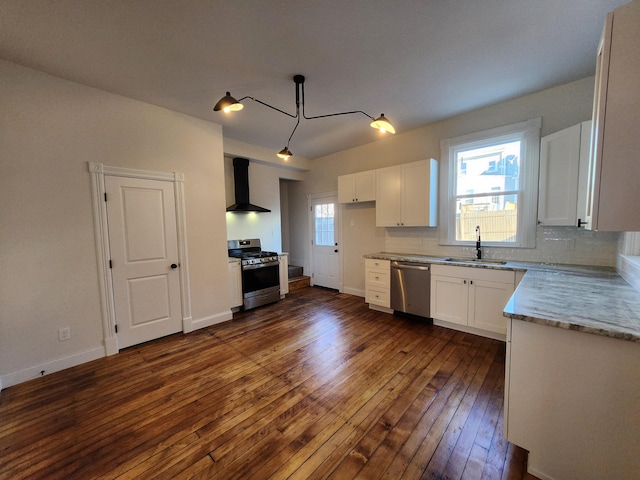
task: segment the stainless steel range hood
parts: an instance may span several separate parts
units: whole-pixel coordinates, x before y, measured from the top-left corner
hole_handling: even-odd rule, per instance
[[[234,175],[235,204],[227,207],[226,212],[233,212],[244,213],[253,212],[271,212],[271,210],[250,203],[249,190],[249,179],[248,175],[249,159],[237,157],[233,159]]]

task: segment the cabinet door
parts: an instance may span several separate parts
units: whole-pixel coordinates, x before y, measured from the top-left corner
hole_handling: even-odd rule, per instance
[[[401,223],[405,226],[429,226],[429,184],[424,181],[429,178],[429,174],[426,161],[421,161],[402,166],[402,218]]]
[[[280,293],[281,297],[289,293],[288,280],[288,255],[280,255],[279,258],[280,263],[279,266]]]
[[[376,187],[375,182],[376,174],[375,170],[357,173],[355,177],[355,191],[356,195],[355,197],[357,202],[372,201],[376,200],[376,196],[375,191]]]
[[[402,222],[404,226],[424,226],[433,227],[437,226],[437,200],[438,162],[434,159],[427,159],[421,161],[403,165],[402,168]]]
[[[545,225],[573,226],[577,225],[577,212],[578,184],[580,153],[581,125],[579,124],[541,138],[538,219],[539,223]]]
[[[351,203],[355,201],[356,197],[356,174],[350,174],[348,175],[338,176],[338,203]]]
[[[240,262],[229,262],[228,267],[229,298],[229,308],[240,307],[243,303],[242,288],[241,267]]]
[[[375,170],[340,176],[338,178],[338,203],[349,203],[371,201],[376,200],[375,191],[376,187],[375,182],[376,174]]]
[[[376,170],[376,226],[400,226],[401,220],[401,194],[402,172],[400,166],[395,166]]]
[[[431,316],[435,319],[463,325],[467,325],[469,295],[468,280],[462,278],[433,275],[431,277]]]
[[[474,306],[469,311],[468,325],[484,330],[506,335],[507,331],[507,319],[503,315],[504,306],[506,305],[514,291],[513,283],[510,284],[480,280],[472,280],[470,284],[469,293],[469,304]]]
[[[640,175],[640,163],[637,159],[640,148],[640,137],[632,126],[640,125],[640,49],[637,45],[640,41],[640,2],[636,1],[620,7],[607,16],[604,33],[598,51],[593,117],[594,121],[589,178],[589,229],[605,231],[640,231],[640,210],[628,207],[636,204],[640,198],[638,191],[638,179]]]
[[[588,174],[592,124],[592,120],[581,122],[580,147],[579,172],[578,178],[577,221],[576,225],[580,227],[586,224],[588,187]]]

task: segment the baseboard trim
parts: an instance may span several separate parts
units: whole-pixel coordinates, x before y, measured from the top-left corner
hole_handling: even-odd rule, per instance
[[[369,304],[369,309],[375,310],[381,312],[389,314],[393,314],[394,312],[394,310],[386,307],[380,306],[373,304]]]
[[[43,376],[101,358],[106,356],[105,348],[101,347],[82,352],[69,356],[47,362],[22,370],[0,376],[0,390],[15,385]]]
[[[365,291],[363,290],[356,289],[345,287],[343,292],[342,293],[348,294],[365,298]]]
[[[218,314],[213,315],[194,320],[191,323],[191,332],[199,329],[204,328],[224,322],[232,319],[233,315],[231,310],[227,310]]]
[[[434,325],[477,335],[501,341],[506,343],[506,335],[476,328],[436,319],[434,317],[433,322]]]

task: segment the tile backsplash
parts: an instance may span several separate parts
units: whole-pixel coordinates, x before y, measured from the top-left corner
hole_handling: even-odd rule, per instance
[[[637,290],[640,291],[640,232],[624,232],[620,238],[619,254],[617,258],[617,271],[625,280]]]
[[[538,226],[536,233],[536,248],[483,247],[483,258],[490,259],[584,265],[608,266],[615,267],[621,234],[617,232],[597,232],[571,227]],[[437,228],[387,228],[385,232],[385,251],[389,252],[410,253],[435,256],[456,256],[473,257],[476,253],[474,247],[462,247],[439,245]]]

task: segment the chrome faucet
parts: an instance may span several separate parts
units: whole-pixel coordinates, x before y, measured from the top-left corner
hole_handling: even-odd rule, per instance
[[[476,226],[476,255],[477,259],[481,259],[482,257],[481,245],[480,226]]]

